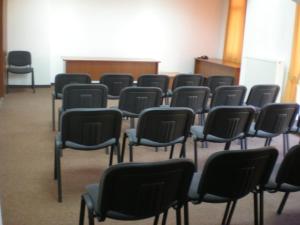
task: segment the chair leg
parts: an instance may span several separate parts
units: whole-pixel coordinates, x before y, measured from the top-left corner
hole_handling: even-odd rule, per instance
[[[247,144],[247,137],[245,137],[244,140],[244,147],[246,151],[248,149]]]
[[[285,156],[289,148],[289,137],[287,133],[284,133],[283,136],[283,155]]]
[[[174,158],[173,157],[174,149],[175,145],[172,145],[171,148],[169,158],[170,159]]]
[[[166,210],[163,215],[162,224],[162,225],[166,225],[166,223],[168,215],[168,210]]]
[[[240,146],[241,150],[245,150],[244,143],[244,141],[242,137],[240,140],[239,138],[240,144]]]
[[[59,109],[58,116],[58,128],[57,126],[58,131],[62,130],[60,129],[61,123],[61,109]]]
[[[233,202],[227,202],[225,211],[223,217],[221,225],[226,225],[227,220],[229,211],[230,211],[231,203]]]
[[[116,145],[117,153],[117,162],[120,163],[122,162],[120,149],[120,145],[118,141]]]
[[[129,145],[129,161],[132,162],[133,160],[133,146],[131,145]]]
[[[188,203],[187,201],[184,205],[184,225],[189,225],[189,212]]]
[[[130,128],[132,128],[132,130],[135,126],[135,119],[132,117],[130,117]]]
[[[182,145],[179,157],[181,158],[185,158],[186,156],[186,143],[184,143],[186,142],[182,143]]]
[[[158,223],[160,215],[159,214],[155,216],[154,220],[153,225],[158,225]]]
[[[260,203],[259,208],[259,225],[263,225],[264,223],[264,192],[262,189],[259,193],[259,205]]]
[[[83,197],[81,197],[81,203],[80,210],[79,225],[84,225],[85,210],[85,201]]]
[[[176,225],[181,225],[181,211],[180,210],[182,209],[178,208],[176,210]]]
[[[57,154],[57,147],[55,142],[54,145],[54,180],[57,180],[57,168],[56,163],[58,155]]]
[[[32,74],[31,78],[32,84],[31,86],[33,90],[33,93],[35,93],[35,83],[34,76],[34,72],[33,70],[31,76]]]
[[[198,171],[198,153],[197,146],[197,142],[198,141],[194,140],[194,158],[195,170]]]
[[[266,146],[270,146],[272,139],[273,138],[266,138],[265,145]]]
[[[57,173],[57,180],[58,196],[58,202],[62,202],[62,190],[61,175],[61,167],[60,156],[60,152],[62,151],[61,149],[57,149],[56,165]]]
[[[230,225],[231,220],[234,212],[237,201],[234,201],[232,204],[229,214],[226,224],[226,225]]]
[[[231,141],[227,142],[226,143],[224,149],[225,150],[229,150],[230,149]]]
[[[89,221],[89,225],[94,225],[94,218],[93,211],[89,209],[88,211]]]
[[[110,153],[109,160],[109,166],[111,166],[113,162],[114,146],[115,145],[111,145]]]
[[[279,216],[282,212],[286,202],[289,196],[289,192],[286,192],[284,195],[282,200],[280,204],[278,210],[277,208],[277,213]]]
[[[256,191],[254,191],[253,194],[254,210],[254,223],[255,225],[259,225],[258,220],[258,195]]]
[[[55,131],[55,98],[56,97],[52,96],[52,130]]]
[[[123,136],[122,147],[121,158],[121,162],[125,161],[124,160],[125,151],[125,147],[126,143],[127,135],[125,132]]]

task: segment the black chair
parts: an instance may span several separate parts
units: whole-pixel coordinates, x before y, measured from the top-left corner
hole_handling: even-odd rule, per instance
[[[274,148],[269,147],[252,150],[244,151],[241,150],[217,152],[210,156],[206,162],[202,171],[194,174],[189,193],[189,198],[192,203],[199,204],[204,202],[211,203],[227,203],[226,208],[221,225],[229,225],[233,215],[237,201],[253,191],[256,200],[254,203],[255,224],[257,225],[258,217],[257,192],[261,193],[263,191],[261,187],[267,183],[278,154],[277,150]],[[188,217],[188,206],[186,203],[185,208],[185,217]],[[262,222],[263,211],[261,211],[260,218]]]
[[[267,105],[262,108],[257,118],[256,122],[252,124],[250,128],[245,137],[242,139],[241,144],[244,142],[243,148],[244,146],[247,150],[247,137],[257,137],[266,139],[265,146],[269,146],[273,138],[282,134],[286,133],[292,125],[294,121],[298,111],[298,104],[273,103]],[[283,148],[285,154],[287,148],[284,137]]]
[[[192,110],[188,108],[170,108],[158,107],[144,110],[140,115],[136,129],[127,129],[124,134],[123,138],[122,149],[122,160],[124,159],[125,147],[127,137],[129,140],[129,161],[132,162],[133,160],[133,146],[139,146],[139,145],[155,147],[164,147],[171,146],[170,158],[174,157],[173,156],[174,146],[179,143],[182,144],[180,155],[180,157],[185,157],[185,143],[187,138],[188,138],[190,126],[191,126],[194,120],[194,114]]]
[[[62,155],[62,150],[67,148],[77,150],[90,151],[105,148],[111,146],[109,165],[112,165],[113,161],[113,153],[115,146],[117,151],[118,162],[120,162],[119,140],[121,129],[122,115],[120,111],[116,109],[70,109],[61,114],[61,132],[58,132],[55,139],[54,173],[54,177],[57,181],[58,189],[58,201],[61,202],[62,198],[61,170],[60,159]]]
[[[122,90],[120,96],[119,104],[119,108],[122,112],[123,113],[123,117],[129,117],[130,119],[130,128],[134,128],[135,126],[134,122],[134,118],[137,118],[144,109],[155,107],[159,107],[161,103],[162,96],[162,92],[160,88],[156,87],[127,87]]]
[[[187,200],[187,195],[193,174],[194,166],[190,160],[180,159],[148,163],[124,163],[112,166],[104,172],[99,185],[95,184],[87,186],[87,192],[82,195],[81,201],[79,225],[84,225],[85,207],[86,205],[88,210],[89,225],[94,225],[94,218],[97,218],[99,222],[104,222],[106,218],[129,221],[138,220],[155,217],[154,225],[158,224],[160,214],[165,213],[173,206],[176,210],[176,224],[181,225],[181,209]],[[165,224],[167,218],[165,215],[163,219],[163,224]]]
[[[200,86],[204,84],[204,82],[205,78],[201,75],[197,74],[177,74],[174,79],[173,81],[171,90],[169,90],[167,95],[168,97],[172,97],[173,93],[174,90],[179,87],[186,86]],[[168,104],[168,100],[166,103]]]
[[[173,97],[172,97],[170,106],[173,107],[186,107],[191,108],[194,112],[195,114],[199,114],[199,120],[200,125],[204,124],[204,115],[208,100],[210,92],[209,88],[201,86],[197,87],[198,86],[183,86],[175,89],[173,93]]]
[[[296,192],[300,191],[300,173],[299,175],[300,167],[300,145],[296,145],[290,149],[283,160],[281,164],[276,165],[274,169],[271,177],[268,183],[266,184],[265,189],[272,193],[277,192],[284,192],[284,196],[277,211],[277,214],[281,214],[288,198],[291,192]]]
[[[220,86],[216,88],[211,101],[210,108],[212,108],[218,106],[242,106],[244,102],[245,95],[247,90],[245,86],[236,86],[230,85],[232,86]]]
[[[31,57],[31,53],[28,51],[11,51],[8,53],[7,64],[8,64],[6,72],[7,72],[7,88],[6,90],[8,94],[9,80],[9,73],[21,75],[22,74],[31,74],[31,88],[32,88],[34,93],[35,93],[35,89],[34,70],[31,64],[32,62]]]
[[[250,105],[256,108],[256,109],[258,112],[261,108],[270,103],[274,103],[275,102],[279,92],[280,88],[278,85],[256,85],[251,88],[251,89],[246,101],[246,105]]]
[[[234,85],[235,80],[233,76],[223,76],[215,75],[207,78],[207,86],[210,88],[212,96],[215,92],[215,89],[220,86],[224,86]]]
[[[97,84],[67,84],[63,89],[62,107],[59,110],[59,130],[60,128],[60,119],[61,113],[67,110],[75,108],[106,108],[107,104],[107,93],[108,91],[106,86],[105,85]]]
[[[123,88],[131,86],[133,85],[133,76],[132,78],[131,74],[123,74],[119,73],[117,74],[110,73],[106,73],[108,74],[103,74],[100,79],[100,83],[106,85],[108,89],[108,99],[119,99],[120,94]]]
[[[70,84],[75,84],[73,83],[82,84],[87,84],[91,83],[91,79],[89,75],[85,74],[64,73],[59,74],[55,75],[54,90],[52,94],[52,129],[55,130],[55,100],[57,100],[62,99],[63,95],[62,92],[65,85]]]
[[[255,111],[253,107],[249,106],[218,106],[220,107],[215,107],[209,112],[204,126],[192,126],[191,131],[194,143],[194,157],[196,168],[197,170],[197,158],[198,160],[197,143],[198,141],[203,142],[207,141],[210,142],[222,143],[226,143],[224,150],[229,150],[232,141],[243,137],[248,130],[250,126],[254,116]]]
[[[137,86],[142,87],[157,87],[161,89],[163,94],[163,97],[166,97],[168,90],[169,82],[169,78],[167,75],[155,74],[146,74],[140,76],[137,81]]]
[[[285,150],[289,149],[289,134],[292,133],[290,134],[295,134],[299,135],[300,133],[300,120],[298,116],[298,120],[296,120],[293,124],[288,130],[286,133],[283,133],[283,142],[286,146],[287,147],[283,150]],[[284,156],[286,153],[286,151],[284,151]],[[300,145],[300,142],[299,143]]]

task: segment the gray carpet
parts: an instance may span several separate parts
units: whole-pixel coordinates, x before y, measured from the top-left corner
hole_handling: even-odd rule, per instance
[[[73,225],[78,224],[80,197],[87,184],[98,182],[103,172],[108,166],[108,155],[103,151],[85,152],[70,150],[66,150],[62,159],[62,171],[64,202],[59,204],[56,199],[56,183],[53,179],[53,143],[55,134],[51,128],[51,88],[39,88],[34,95],[30,89],[13,89],[5,98],[0,108],[0,189],[1,203],[4,225]],[[277,216],[275,212],[282,197],[283,193],[265,194],[265,225],[295,225],[300,224],[300,193],[291,194],[282,216]],[[203,204],[194,206],[190,204],[190,225],[215,225],[220,223],[225,208],[225,204]],[[252,196],[250,195],[238,202],[236,210],[232,220],[232,225],[253,225],[253,207]],[[139,147],[134,153],[134,161],[156,161],[168,158],[168,153],[161,150],[157,152],[150,148]],[[209,155],[216,151],[223,150],[224,144],[209,144],[209,149],[199,149],[199,164],[201,168]],[[108,219],[104,224],[151,224],[153,219],[134,222],[113,221]],[[248,148],[263,147],[264,140],[256,139],[251,139],[248,144]],[[282,155],[282,136],[274,140],[273,145],[277,147]],[[193,157],[192,144],[189,139],[187,150],[189,159]],[[174,224],[174,213],[170,212],[168,224]],[[291,145],[298,143],[298,137],[292,136]],[[123,129],[129,128],[129,121],[123,120]],[[239,145],[233,144],[231,149],[239,149]],[[117,101],[110,101],[109,105],[117,105]],[[128,153],[125,158],[128,162]]]

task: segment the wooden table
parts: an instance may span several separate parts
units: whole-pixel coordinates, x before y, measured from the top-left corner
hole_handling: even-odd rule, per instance
[[[99,80],[101,74],[106,73],[131,73],[135,80],[142,74],[158,74],[158,67],[159,61],[151,59],[129,59],[107,58],[103,58],[81,57],[62,57],[65,62],[65,69],[66,73],[87,73],[91,75],[92,80]]]
[[[195,58],[195,63],[194,72],[197,73],[201,74],[207,77],[214,75],[227,75],[234,76],[235,78],[235,83],[239,85],[240,71],[240,64],[234,63],[226,62],[220,59],[207,59]]]

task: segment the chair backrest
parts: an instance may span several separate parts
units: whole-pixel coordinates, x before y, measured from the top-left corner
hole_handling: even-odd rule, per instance
[[[190,160],[184,159],[174,159],[172,160],[148,163],[125,163],[114,165],[107,169],[104,173],[100,182],[100,188],[95,210],[100,217],[101,220],[104,220],[108,212],[119,214],[125,219],[130,220],[142,219],[152,217],[160,214],[175,205],[181,207],[187,199],[187,194],[191,180],[193,175],[194,165]]]
[[[142,112],[138,121],[137,130],[137,135],[138,141],[142,138],[161,143],[168,143],[182,137],[185,139],[188,137],[190,128],[194,121],[194,114],[192,110],[188,108],[169,108],[159,107],[155,108],[147,109]]]
[[[67,84],[63,89],[63,97],[62,106],[63,110],[65,110],[73,108],[105,108],[107,105],[107,88],[105,85],[97,84]]]
[[[272,103],[267,105],[262,108],[260,113],[255,124],[255,130],[260,130],[274,134],[280,134],[285,132],[292,126],[298,111],[298,105],[296,104],[274,103]]]
[[[177,74],[174,79],[173,82],[172,86],[172,90],[174,90],[178,87],[185,86],[200,86],[202,85],[204,81],[204,77],[198,74]]]
[[[107,141],[114,139],[117,141],[119,140],[121,130],[122,114],[118,109],[71,109],[62,113],[61,126],[61,138],[63,147],[67,145],[78,146],[78,149],[84,148],[85,146],[90,147],[99,145]]]
[[[162,93],[161,89],[157,87],[127,87],[122,90],[120,96],[119,104],[119,108],[120,110],[135,114],[139,114],[145,109],[153,107],[159,107],[161,103]]]
[[[208,87],[198,86],[183,86],[175,89],[173,93],[171,102],[170,106],[173,107],[187,107],[193,109],[194,113],[199,113],[204,112],[205,108],[206,108],[208,99],[209,97],[210,91]]]
[[[277,85],[256,85],[251,88],[251,89],[246,102],[247,105],[251,105],[256,107],[261,108],[267,104],[275,102],[280,89],[281,88]]]
[[[205,124],[203,132],[205,136],[210,135],[230,140],[234,140],[235,138],[239,137],[249,130],[252,121],[254,116],[255,111],[253,107],[249,106],[219,106],[213,108],[208,114]]]
[[[165,94],[166,94],[168,90],[169,81],[169,77],[167,75],[155,74],[146,74],[141,76],[140,76],[137,81],[137,86],[144,87],[157,87],[161,89],[164,95]]]
[[[62,94],[63,89],[65,85],[70,84],[87,84],[91,83],[91,79],[89,75],[87,74],[66,73],[60,73],[62,74],[58,74],[55,76],[54,91],[56,98],[58,94]]]
[[[8,53],[8,57],[7,59],[8,65],[17,66],[30,66],[31,64],[31,53],[28,51],[11,51]]]
[[[210,89],[212,94],[214,94],[216,88],[220,86],[229,85],[234,85],[234,83],[235,81],[233,76],[224,76],[214,75],[216,76],[211,76],[207,78],[207,85]]]
[[[100,83],[106,85],[108,88],[108,93],[109,97],[113,97],[118,98],[123,88],[127,87],[132,86],[133,82],[133,77],[129,74],[115,74],[109,73],[111,74],[106,73],[108,74],[103,74],[100,79]]]
[[[276,177],[276,183],[279,185],[284,184],[284,183],[296,186],[300,186],[300,172],[299,174],[300,168],[300,144],[293,146],[288,152],[284,158],[281,164]]]
[[[245,86],[220,86],[216,88],[214,93],[212,97],[211,104],[211,108],[217,106],[226,106],[224,105],[231,106],[238,106],[243,105],[246,92],[246,90],[247,90]]]
[[[227,198],[231,200],[236,200],[247,195],[248,193],[252,191],[258,186],[263,186],[268,180],[279,152],[274,147],[266,147],[253,150],[222,151],[215,153],[209,157],[204,166],[198,189],[199,199],[200,203],[206,194],[211,194]]]

